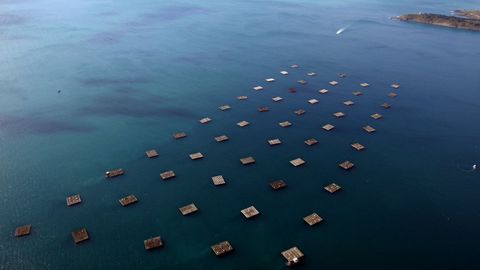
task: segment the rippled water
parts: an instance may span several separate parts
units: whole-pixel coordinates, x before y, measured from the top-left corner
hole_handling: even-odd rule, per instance
[[[480,54],[478,33],[396,22],[389,17],[417,11],[446,13],[454,9],[479,7],[475,1],[277,1],[84,1],[0,0],[0,269],[254,269],[284,269],[281,251],[296,245],[307,255],[300,269],[459,269],[476,269],[480,263],[478,241],[480,172],[469,170],[473,164],[480,164]],[[209,246],[228,239],[236,251],[223,258],[215,258]],[[164,248],[146,253],[142,240],[158,235],[164,238]],[[92,239],[75,247],[70,232],[85,226]],[[315,211],[325,219],[324,223],[310,229],[301,218]],[[239,210],[254,204],[262,214],[253,220],[244,220]],[[103,171],[120,167],[126,169],[126,175],[106,182]],[[13,238],[14,228],[26,224],[32,224],[32,234],[23,238]],[[193,201],[201,211],[184,218],[177,209]],[[140,202],[124,209],[117,199],[135,193]],[[82,204],[68,208],[64,197],[78,193],[82,196]],[[273,193],[267,183],[283,178],[289,187]],[[339,183],[344,190],[332,196],[322,189],[331,182]],[[177,178],[167,182],[160,180],[159,173],[171,169],[177,171]],[[258,162],[250,167],[242,167],[238,158],[252,154]],[[214,188],[209,177],[223,174],[228,185]],[[402,83],[396,99],[387,98],[392,81]],[[352,171],[344,172],[336,164],[349,159],[357,165]],[[368,147],[364,152],[354,152],[348,144],[357,140]],[[308,164],[295,169],[287,161],[302,156]],[[148,161],[143,151],[156,148],[161,157]],[[188,154],[200,151],[206,155],[204,160],[190,161]],[[174,141],[171,135],[180,130],[188,133],[186,140]],[[231,140],[219,145],[212,137],[227,133]],[[371,136],[360,129],[368,123],[379,131]],[[271,148],[265,140],[279,137],[284,144]],[[320,144],[308,148],[302,141],[314,136]],[[282,130],[277,123],[288,119],[294,126]],[[320,127],[329,122],[337,128],[328,134]],[[234,125],[244,119],[252,124],[244,130]],[[332,113],[342,110],[348,115],[343,119],[334,119]],[[197,120],[208,115],[213,122],[202,126]],[[301,118],[292,113],[298,107],[308,110]],[[378,111],[385,118],[375,121],[368,116]],[[341,105],[347,98],[357,102],[352,108]],[[257,113],[258,106],[270,106],[270,113]],[[266,90],[256,93],[251,87],[262,83]],[[228,103],[233,109],[222,113],[217,108]],[[313,107],[305,101],[315,97],[321,102]],[[388,111],[378,106],[386,101],[394,106]],[[274,76],[278,81],[267,85],[263,79]],[[285,68],[291,72],[287,78],[277,73]],[[360,89],[359,82],[370,82],[369,89]],[[281,95],[285,100],[276,104],[270,99]],[[317,94],[320,88],[331,89],[328,95]],[[337,79],[338,72],[348,72],[348,78]],[[363,90],[364,96],[354,97],[351,91]],[[298,70],[287,69],[293,62],[301,65]],[[330,80],[340,80],[340,86],[328,86]],[[238,95],[249,95],[248,101],[237,101]],[[308,85],[300,86],[295,81],[306,78]],[[335,35],[340,28],[349,26],[341,35]],[[311,71],[318,73],[316,77],[305,76]],[[296,86],[295,95],[286,90]]]

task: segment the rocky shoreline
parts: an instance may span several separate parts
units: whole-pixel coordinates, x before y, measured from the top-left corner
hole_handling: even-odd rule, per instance
[[[428,13],[409,14],[398,16],[395,18],[401,21],[412,22],[427,24],[445,27],[460,29],[476,31],[480,31],[480,11],[474,11],[456,10],[454,12],[456,16],[450,16],[438,14]]]

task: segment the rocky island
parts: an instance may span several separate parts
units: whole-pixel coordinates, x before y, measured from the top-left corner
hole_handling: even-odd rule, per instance
[[[401,21],[408,21],[420,23],[440,26],[452,28],[462,29],[476,31],[480,31],[480,11],[474,10],[469,11],[465,10],[456,10],[454,16],[450,16],[438,14],[428,13],[409,14],[398,16],[395,18]]]

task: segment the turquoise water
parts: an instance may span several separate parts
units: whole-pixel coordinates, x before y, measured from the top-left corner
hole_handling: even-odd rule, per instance
[[[475,269],[479,268],[480,182],[479,171],[469,172],[472,164],[480,164],[480,34],[392,21],[390,16],[417,11],[446,13],[457,8],[479,8],[476,1],[221,1],[0,1],[0,269],[284,269],[281,251],[296,245],[307,255],[300,269]],[[220,259],[214,256],[209,246],[224,240],[230,241],[236,251]],[[83,226],[88,230],[92,239],[75,247],[69,233]],[[164,248],[146,253],[142,240],[158,235],[164,238]],[[316,211],[326,222],[310,229],[303,221],[302,217]],[[245,220],[238,211],[254,204],[262,214],[253,220]],[[22,238],[13,237],[14,228],[26,224],[33,224],[32,235]],[[182,217],[177,208],[194,202],[201,211],[189,217]],[[126,170],[125,175],[106,182],[103,172],[120,167]],[[124,209],[117,199],[135,193],[140,202]],[[67,208],[64,197],[79,193],[83,204]],[[325,192],[322,187],[334,181],[344,188],[334,196]],[[283,178],[289,186],[273,193],[267,183]],[[228,185],[214,188],[209,177],[222,173]],[[159,173],[171,169],[177,171],[177,178],[167,182],[160,180]],[[250,167],[242,167],[238,158],[252,154],[258,162]],[[396,99],[387,98],[391,82],[402,83]],[[348,159],[357,165],[352,171],[344,172],[336,164]],[[277,73],[295,62],[302,66],[285,77]],[[364,152],[354,152],[348,144],[357,140],[368,147]],[[308,164],[294,169],[287,161],[302,156]],[[156,148],[161,157],[148,161],[143,151]],[[201,151],[206,157],[201,161],[190,161],[187,154]],[[218,145],[212,137],[226,133],[232,140]],[[179,130],[189,133],[185,140],[174,141],[171,135]],[[265,140],[278,137],[284,144],[271,149]],[[360,129],[368,123],[379,131],[371,136]],[[302,141],[314,136],[320,144],[307,148]],[[345,119],[334,119],[331,113],[341,110],[348,114]],[[329,122],[337,128],[329,134],[320,128]],[[206,126],[196,121],[206,115],[214,120]],[[294,125],[286,130],[279,127],[278,122],[288,120]],[[243,119],[252,123],[242,130],[234,124]],[[368,117],[376,111],[384,115],[384,119],[376,121]],[[291,113],[300,107],[308,111],[302,118]],[[357,103],[348,109],[340,103],[349,98]],[[255,108],[269,105],[271,112],[259,114]],[[223,113],[216,108],[229,103],[233,109]],[[267,89],[255,93],[251,87],[262,83]],[[394,106],[387,111],[377,106],[386,101]],[[313,107],[305,101],[315,97],[321,102]],[[337,78],[341,85],[331,88],[327,82]],[[372,86],[363,90],[357,84],[367,80]],[[268,85],[262,80],[274,76],[278,81]],[[305,78],[310,84],[301,87],[295,81]],[[350,26],[339,37],[334,32],[344,26]],[[332,90],[328,95],[317,94],[322,87]],[[249,101],[236,101],[238,95],[249,95]],[[354,90],[364,91],[363,97],[351,96]],[[278,104],[270,100],[278,95],[285,99]],[[338,72],[348,72],[348,78],[338,79]],[[305,76],[308,71],[318,72],[315,78]],[[286,90],[293,86],[299,91],[293,95]]]

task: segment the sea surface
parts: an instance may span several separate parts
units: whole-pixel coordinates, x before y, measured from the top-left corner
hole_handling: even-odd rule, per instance
[[[480,269],[480,170],[473,171],[471,166],[480,162],[480,33],[394,21],[391,16],[422,11],[448,14],[451,10],[480,8],[479,1],[444,1],[334,0],[322,1],[226,0],[218,1],[0,0],[0,270],[83,269],[285,269],[281,251],[297,245],[306,256],[298,269]],[[225,240],[230,241],[236,251],[218,259],[209,246]],[[165,247],[147,253],[142,240],[160,235]],[[85,226],[91,239],[75,246],[71,232]],[[314,211],[324,218],[323,223],[311,228],[301,219]],[[240,210],[253,204],[262,214],[247,221]],[[184,218],[177,208],[193,202],[200,211]],[[122,167],[127,174],[109,181],[104,178],[105,171]],[[15,227],[31,223],[31,235],[15,239]],[[140,201],[124,209],[117,200],[134,193]],[[65,197],[79,193],[83,199],[80,205],[66,207]],[[268,183],[282,178],[288,185],[287,189],[272,191]],[[160,180],[159,173],[174,169],[178,177],[168,181]],[[227,185],[216,188],[209,177],[222,174]],[[322,188],[333,181],[343,189],[332,195]],[[301,156],[308,163],[296,169],[287,161]],[[393,81],[401,84],[397,98],[388,98]],[[353,161],[355,168],[344,172],[337,164],[345,160]],[[238,159],[253,155],[257,163],[243,167]],[[160,155],[157,159],[146,159],[144,151],[156,148]],[[358,141],[368,148],[356,153],[349,144]],[[206,158],[192,162],[187,155],[201,151]],[[284,144],[270,148],[266,140],[279,137]],[[186,131],[188,138],[174,141],[172,133]],[[218,144],[212,137],[227,134],[231,140]],[[314,137],[320,143],[308,148],[302,141]],[[369,135],[360,128],[371,124],[378,132]],[[252,123],[246,129],[235,126],[242,119]],[[329,133],[321,127],[329,122],[337,127]],[[283,130],[277,123],[287,120],[294,124]],[[344,111],[347,117],[337,120],[331,113]],[[303,108],[308,112],[299,118],[292,111]],[[204,126],[197,121],[205,116],[213,120]],[[370,119],[371,113],[382,113],[383,120]],[[268,113],[257,113],[258,106],[269,106]],[[356,104],[348,108],[341,103],[351,98]],[[223,112],[218,107],[228,103],[233,109]],[[384,101],[393,105],[388,111],[379,106]],[[316,106],[306,103],[311,97],[320,100]],[[285,99],[277,104],[270,99],[277,95]],[[304,87],[295,82],[302,78],[309,82]],[[255,85],[264,85],[264,91],[252,91]],[[324,87],[331,91],[324,96],[317,92]],[[364,96],[352,96],[351,91],[364,91]],[[248,95],[248,101],[237,101],[239,95]],[[369,88],[360,88],[361,81],[371,83]],[[273,84],[264,82],[267,77],[277,78]],[[328,84],[332,79],[341,83],[334,87]],[[341,35],[335,34],[342,26],[347,28]],[[288,87],[296,87],[297,93],[288,93]],[[290,71],[288,76],[279,75],[280,70]],[[305,73],[313,71],[318,75],[310,78]],[[349,77],[337,78],[342,71]],[[298,70],[288,67],[299,63]]]

